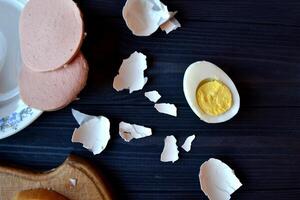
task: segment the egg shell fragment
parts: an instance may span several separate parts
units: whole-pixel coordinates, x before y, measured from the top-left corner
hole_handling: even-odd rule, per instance
[[[233,170],[227,165],[221,161],[217,159],[212,158],[202,164],[200,168],[199,177],[201,188],[201,189],[206,195],[211,200],[228,200],[231,198],[231,194],[235,192],[236,190],[242,186],[241,182],[239,180],[235,175]]]
[[[70,186],[72,187],[76,187],[78,180],[75,178],[70,178],[69,181]]]
[[[82,125],[83,123],[88,121],[94,118],[98,118],[96,116],[88,115],[77,110],[73,109],[71,110],[72,112],[72,114],[75,119],[79,125]]]
[[[125,122],[120,122],[119,127],[119,135],[125,140],[123,141],[129,142],[133,139],[138,139],[150,136],[152,135],[152,131],[151,128],[149,128],[142,126],[134,124],[130,124]]]
[[[158,0],[127,0],[125,5],[123,8],[122,14],[127,26],[131,30],[134,35],[139,36],[148,36],[155,32],[158,28],[162,25],[161,29],[167,32],[167,33],[180,27],[180,23],[174,18],[175,12],[169,12],[167,6]],[[169,21],[172,23],[164,24]]]
[[[174,17],[177,12],[170,12],[170,16],[169,20],[164,23],[160,25],[161,30],[165,31],[166,33],[167,34],[168,34],[173,31],[176,30],[176,29],[181,27],[181,25],[178,20]]]
[[[191,146],[194,139],[195,139],[195,135],[190,135],[192,136],[187,137],[184,143],[181,147],[187,152],[189,152],[191,150]]]
[[[176,138],[172,135],[168,136],[167,136],[164,141],[164,146],[163,150],[161,154],[161,158],[160,161],[163,162],[171,162],[173,163],[179,159],[178,153],[179,155],[178,147],[176,143],[177,142]]]
[[[121,65],[117,76],[115,76],[113,83],[113,87],[117,92],[121,91],[125,89],[129,89],[129,93],[131,93],[135,91],[141,90],[147,82],[148,78],[144,76],[144,72],[147,68],[146,56],[143,54],[135,51],[133,54],[131,54],[129,58],[123,60],[122,64]]]
[[[177,117],[177,109],[175,105],[174,104],[164,103],[158,103],[154,105],[155,108],[158,112],[169,115],[176,117]]]
[[[218,67],[212,63],[205,61],[200,61],[192,64],[188,67],[184,75],[183,86],[183,90],[187,101],[190,107],[197,116],[202,120],[208,123],[220,123],[229,120],[237,114],[239,110],[240,106],[240,97],[237,89],[235,85],[228,75],[222,70]],[[233,104],[231,108],[226,112],[221,115],[217,116],[211,116],[203,112],[197,103],[196,94],[197,89],[200,83],[205,80],[210,80],[212,79],[220,81],[226,85],[231,91],[233,100]]]
[[[72,110],[72,112],[76,120],[80,125],[80,127],[75,129],[73,133],[72,140],[73,143],[79,143],[83,144],[83,147],[93,152],[94,155],[99,154],[105,149],[110,139],[110,123],[109,119],[103,116],[96,117],[96,116],[87,115],[78,111],[74,110]]]
[[[155,90],[153,91],[145,92],[144,94],[146,98],[147,98],[152,102],[156,103],[161,97],[161,95]]]

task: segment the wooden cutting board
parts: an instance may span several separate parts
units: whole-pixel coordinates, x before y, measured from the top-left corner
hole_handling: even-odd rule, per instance
[[[67,197],[71,200],[112,200],[111,195],[104,182],[95,169],[87,162],[82,159],[75,156],[71,155],[60,167],[44,173],[37,173],[32,171],[9,167],[0,166],[0,200],[11,200],[12,198],[17,192],[28,189],[41,188],[46,188],[51,189]],[[70,179],[77,180],[76,185],[71,184]]]

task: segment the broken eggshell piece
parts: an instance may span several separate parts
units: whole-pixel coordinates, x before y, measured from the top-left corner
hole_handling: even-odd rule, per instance
[[[187,137],[184,143],[181,147],[187,152],[189,152],[191,150],[191,146],[194,139],[195,139],[195,135],[190,135],[192,136]]]
[[[181,27],[181,25],[178,20],[174,17],[177,13],[177,11],[175,12],[169,12],[170,16],[168,21],[164,22],[161,26],[160,24],[160,29],[166,32],[166,34],[168,34],[174,30],[175,30],[180,27]]]
[[[129,89],[129,92],[132,93],[133,91],[137,91],[142,89],[147,82],[148,78],[144,76],[144,72],[147,68],[146,56],[144,54],[137,52],[132,53],[129,58],[123,60],[118,73],[119,73],[114,79],[113,83],[113,87],[117,92],[121,91],[125,89]]]
[[[72,187],[76,187],[77,183],[78,180],[75,178],[70,178],[69,181],[70,186]]]
[[[110,139],[110,122],[107,118],[103,116],[99,116],[99,117],[87,115],[75,110],[72,110],[73,115],[76,120],[80,125],[80,127],[75,129],[73,133],[72,140],[73,143],[79,143],[83,144],[83,147],[93,152],[94,155],[99,154],[105,149]]]
[[[162,152],[161,155],[160,161],[163,162],[173,162],[173,163],[179,159],[178,153],[179,155],[178,147],[176,143],[177,142],[176,138],[172,135],[171,136],[167,136],[164,141],[164,147]]]
[[[134,35],[141,36],[148,36],[155,32],[159,27],[167,33],[180,27],[180,23],[174,18],[175,12],[169,12],[167,6],[158,0],[127,0],[122,12],[123,17],[128,27]]]
[[[185,97],[190,107],[197,116],[202,120],[208,123],[219,123],[227,121],[233,117],[237,114],[240,107],[240,97],[237,89],[235,85],[228,75],[222,70],[218,67],[212,63],[205,61],[200,61],[192,64],[188,67],[184,74],[183,87]],[[233,103],[230,109],[226,112],[220,115],[216,116],[212,116],[207,114],[202,111],[198,104],[196,97],[196,93],[197,89],[202,82],[208,80],[216,80],[221,82],[229,88],[232,95]]]
[[[202,164],[200,168],[199,178],[200,180],[201,189],[210,200],[228,200],[231,198],[231,194],[235,192],[236,190],[242,186],[241,182],[239,180],[235,175],[233,170],[227,165],[221,161],[217,159],[212,158]]]
[[[154,106],[157,111],[164,114],[170,115],[176,117],[177,117],[177,109],[175,105],[174,104],[164,103],[157,103],[159,104],[155,104]]]
[[[119,134],[126,142],[130,142],[133,139],[138,139],[153,135],[152,134],[152,132],[151,128],[149,128],[142,126],[134,124],[130,124],[125,122],[120,122],[119,127]]]
[[[73,109],[71,110],[72,112],[72,114],[75,119],[79,125],[82,125],[83,123],[88,121],[94,118],[98,118],[96,116],[88,115],[81,112],[77,110]]]
[[[161,95],[155,90],[153,91],[145,92],[144,94],[146,98],[147,98],[152,102],[156,103],[161,97]]]

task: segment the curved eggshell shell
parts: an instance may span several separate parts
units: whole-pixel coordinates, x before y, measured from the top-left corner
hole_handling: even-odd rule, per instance
[[[123,8],[122,14],[127,26],[131,30],[134,35],[139,36],[148,36],[155,32],[163,22],[165,22],[170,16],[169,11],[168,13],[167,7],[158,0],[148,1],[150,0],[128,0]]]

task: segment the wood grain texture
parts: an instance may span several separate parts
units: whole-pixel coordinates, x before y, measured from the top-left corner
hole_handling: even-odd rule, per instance
[[[181,28],[167,35],[159,31],[149,37],[136,37],[131,34],[121,17],[121,10],[126,0],[95,0],[91,1],[77,0],[84,15],[87,37],[84,43],[83,51],[90,65],[90,73],[87,86],[80,96],[80,100],[73,103],[69,107],[54,113],[46,113],[29,127],[13,137],[0,141],[0,162],[9,162],[41,170],[49,169],[57,166],[72,152],[89,159],[104,172],[118,199],[148,200],[153,199],[186,199],[193,200],[206,199],[199,186],[198,173],[200,164],[211,157],[222,159],[235,170],[244,185],[233,195],[233,199],[244,200],[262,199],[283,200],[298,200],[300,193],[300,65],[300,2],[296,0],[279,1],[271,0],[164,0],[171,10],[178,10],[178,20],[183,24]],[[212,61],[223,69],[234,81],[240,93],[241,99],[241,110],[235,118],[223,124],[211,125],[203,123],[192,113],[185,100],[182,89],[183,74],[188,65],[199,60]],[[70,143],[72,132],[77,125],[71,114],[71,107],[84,112],[97,115],[101,114],[110,118],[112,123],[112,139],[107,148],[101,155],[93,156],[79,145]],[[142,92],[137,92],[130,95],[126,92],[116,93],[112,87],[112,81],[123,59],[127,57],[135,50],[141,51],[148,56],[149,67],[146,71],[149,81]],[[190,153],[181,152],[179,161],[174,164],[159,163],[164,137],[173,133],[178,139],[178,145],[182,144],[187,136],[197,134]],[[126,144],[118,135],[118,124],[121,120],[153,127],[153,136]],[[143,91],[157,89],[163,95],[162,102],[175,103],[178,107],[179,117],[175,118],[157,113],[150,102],[143,96]]]

